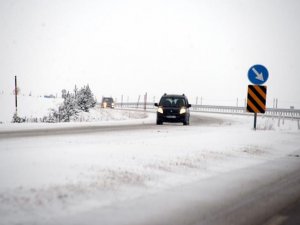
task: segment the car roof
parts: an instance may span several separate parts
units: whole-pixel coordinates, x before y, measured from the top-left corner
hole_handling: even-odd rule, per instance
[[[175,97],[179,98],[177,97],[184,98],[188,98],[183,94],[184,95],[174,94],[165,94],[161,97]]]

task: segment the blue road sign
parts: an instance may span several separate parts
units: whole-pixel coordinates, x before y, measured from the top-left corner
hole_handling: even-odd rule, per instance
[[[266,82],[268,79],[269,74],[267,68],[262,65],[255,65],[251,67],[248,72],[248,78],[250,81],[251,82],[256,85],[260,85]]]

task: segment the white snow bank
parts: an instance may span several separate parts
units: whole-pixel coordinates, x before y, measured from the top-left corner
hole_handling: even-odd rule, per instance
[[[8,123],[0,124],[0,133],[3,132],[36,130],[35,131],[48,129],[49,130],[58,129],[75,128],[88,127],[90,128],[97,127],[129,125],[144,124],[152,124],[155,120],[155,114],[151,113],[142,112],[138,112],[133,115],[131,115],[135,112],[129,111],[118,110],[114,110],[110,113],[107,111],[104,116],[100,113],[100,118],[93,116],[88,113],[83,113],[87,115],[85,115],[84,121],[91,121],[89,122],[79,122],[81,121],[73,122],[51,123]],[[100,120],[104,118],[106,120]],[[91,122],[93,121],[99,121],[97,122]]]
[[[257,121],[256,130],[259,131],[299,131],[300,129],[300,120],[298,119],[289,119],[281,117],[273,117],[265,116],[262,114],[258,114]],[[193,114],[197,115],[208,116],[212,116],[215,118],[226,119],[228,125],[232,123],[236,126],[243,127],[247,126],[249,129],[253,129],[254,125],[254,115],[244,115],[226,114],[222,114],[204,113],[198,112]]]
[[[80,112],[77,116],[76,122],[89,122],[110,121],[116,121],[132,119],[144,119],[148,117],[148,114],[142,111],[137,111],[139,112],[133,111],[128,111],[122,110],[105,108],[105,110],[98,105],[93,108],[88,111],[90,112]]]

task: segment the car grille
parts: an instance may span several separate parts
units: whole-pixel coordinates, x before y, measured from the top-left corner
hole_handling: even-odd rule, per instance
[[[179,109],[164,109],[164,115],[178,115],[179,113]]]

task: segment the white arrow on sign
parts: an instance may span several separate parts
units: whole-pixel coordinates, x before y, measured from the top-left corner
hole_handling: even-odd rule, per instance
[[[252,70],[255,74],[256,75],[256,79],[262,81],[264,81],[263,73],[261,72],[260,74],[255,68],[254,66],[252,69]]]

